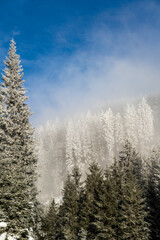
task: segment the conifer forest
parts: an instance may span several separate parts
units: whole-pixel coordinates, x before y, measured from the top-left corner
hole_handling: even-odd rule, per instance
[[[150,95],[117,105],[105,106],[98,110],[63,120],[50,121],[34,130],[30,121],[31,111],[27,103],[27,92],[24,86],[23,73],[20,57],[17,53],[16,44],[13,38],[10,43],[8,56],[4,62],[5,66],[2,76],[0,87],[0,240],[123,240],[160,240],[160,150],[159,146],[160,132],[160,95]]]

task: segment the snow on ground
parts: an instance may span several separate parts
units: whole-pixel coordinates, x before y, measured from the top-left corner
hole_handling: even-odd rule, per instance
[[[7,223],[5,222],[0,222],[0,232],[1,230],[0,236],[0,240],[7,240],[5,239],[10,240],[18,240],[19,239],[18,235],[8,235],[7,232],[2,232],[6,230],[4,228],[8,227],[7,226]],[[28,240],[33,240],[35,239],[31,236],[32,228],[29,232],[28,230],[29,237],[28,235]]]
[[[33,237],[29,236],[28,240],[34,240]]]
[[[10,240],[16,240],[20,238],[16,238],[19,236],[13,235],[7,235],[7,234],[5,231],[4,233],[0,235],[0,240],[7,240],[5,239]],[[6,237],[7,237],[7,238],[6,239]],[[32,239],[31,238],[31,240],[32,240]]]
[[[7,235],[7,234],[5,231],[4,233],[0,235],[0,240],[7,240],[5,239],[10,240],[17,240],[20,238],[16,235]],[[34,239],[31,235],[30,237],[29,235],[28,240],[34,240]],[[6,237],[7,237],[7,238],[6,239]]]
[[[5,240],[6,238],[7,233],[5,231],[4,233],[0,235],[0,240]]]
[[[17,238],[18,237],[14,236],[9,235],[7,238],[7,240],[17,240]]]
[[[5,222],[0,222],[0,228],[6,228],[7,227],[7,223]]]

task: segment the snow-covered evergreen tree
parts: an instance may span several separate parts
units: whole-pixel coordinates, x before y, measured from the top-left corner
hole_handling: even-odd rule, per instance
[[[93,124],[94,122],[92,129],[92,133],[93,151],[93,161],[98,161],[100,165],[102,165],[106,164],[107,150],[106,142],[104,137],[103,122],[104,111],[101,111],[94,115],[94,119]]]
[[[8,170],[10,163],[10,161],[7,157],[6,159],[7,153],[7,140],[8,136],[6,136],[5,131],[5,130],[7,127],[7,121],[4,120],[4,115],[6,114],[3,101],[2,102],[3,97],[4,96],[0,95],[0,177],[0,199],[0,221],[7,221],[6,208],[5,209],[6,204],[7,204],[5,199],[3,197],[4,191],[8,190],[4,187],[11,183],[10,182],[9,178],[6,178],[6,173]]]
[[[113,162],[114,154],[114,116],[111,109],[109,108],[104,114],[102,111],[101,117],[102,129],[103,127],[104,140],[106,145],[106,149],[108,154],[108,160],[107,158],[106,160],[106,156],[104,156],[105,162],[104,166],[107,163],[107,164],[111,164]],[[107,162],[105,161],[107,160]]]
[[[144,97],[138,106],[137,113],[137,121],[138,137],[138,141],[139,139],[138,145],[140,153],[144,156],[147,156],[150,149],[150,145],[152,144],[153,140],[153,114],[151,108],[147,103],[145,99]]]
[[[38,171],[40,175],[38,179],[38,188],[40,191],[39,196],[42,202],[48,201],[48,199],[54,195],[54,197],[60,196],[62,183],[66,175],[65,174],[66,165],[65,164],[65,141],[64,141],[66,133],[64,126],[57,120],[55,121],[57,122],[48,122],[43,126],[40,127],[36,132],[37,142],[38,162]]]
[[[80,118],[80,121],[79,119],[75,125],[74,132],[74,146],[73,144],[74,150],[75,161],[74,165],[77,164],[81,170],[81,172],[84,172],[85,163],[84,162],[82,148],[82,131],[83,127],[82,125],[82,121]]]
[[[122,147],[124,143],[125,137],[123,122],[123,120],[120,114],[121,113],[117,113],[115,117],[115,152],[118,154]]]
[[[33,130],[29,121],[30,114],[30,109],[26,103],[27,98],[25,89],[23,86],[24,80],[22,80],[23,74],[23,70],[20,64],[19,55],[16,54],[16,45],[13,39],[12,39],[10,44],[9,55],[6,59],[5,63],[6,67],[2,76],[3,83],[1,83],[0,94],[2,99],[2,103],[5,110],[1,116],[3,122],[0,127],[0,131],[5,138],[4,140],[5,144],[4,148],[1,144],[0,155],[4,157],[0,162],[0,168],[3,173],[1,184],[1,204],[8,222],[8,231],[21,234],[21,239],[26,239],[29,230],[35,228],[38,222],[36,209],[38,203],[36,199],[37,193],[35,185],[36,177],[36,172],[37,158],[34,152]]]
[[[92,137],[91,132],[93,133],[93,131],[91,131],[92,126],[92,120],[93,118],[90,112],[89,111],[85,119],[84,117],[81,122],[81,133],[82,149],[83,161],[85,164],[85,172],[86,170],[93,159],[93,155],[92,142]]]
[[[74,149],[75,144],[74,139],[74,132],[75,134],[74,129],[73,122],[71,121],[68,122],[66,137],[66,163],[68,171],[71,172],[76,162],[75,160]]]
[[[138,141],[137,130],[138,132],[137,125],[137,113],[135,108],[134,105],[129,105],[128,103],[126,110],[124,118],[125,118],[125,125],[126,139],[130,140],[128,141],[133,145],[131,146],[137,147]]]

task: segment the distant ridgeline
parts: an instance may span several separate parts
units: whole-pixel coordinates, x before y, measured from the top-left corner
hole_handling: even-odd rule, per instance
[[[147,158],[147,157],[155,145],[157,145],[157,140],[154,128],[154,114],[148,102],[153,102],[153,97],[149,97],[147,102],[144,98],[137,104],[127,104],[122,112],[113,113],[112,109],[110,108],[105,111],[100,111],[95,114],[88,113],[86,116],[81,117],[77,120],[73,120],[71,119],[64,123],[60,123],[57,121],[54,123],[47,122],[45,126],[41,126],[36,132],[38,153],[39,157],[39,167],[40,177],[38,183],[38,185],[41,191],[40,196],[41,201],[45,201],[52,196],[56,197],[60,196],[61,187],[68,171],[70,172],[74,165],[78,164],[84,178],[89,165],[91,162],[96,161],[103,167],[111,164],[118,155],[119,151],[121,150],[125,140],[128,139],[131,144],[140,153],[143,158]]]

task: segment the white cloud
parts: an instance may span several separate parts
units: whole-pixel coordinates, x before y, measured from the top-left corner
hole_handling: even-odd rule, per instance
[[[42,69],[41,73],[26,77],[32,78],[34,82],[39,84],[36,86],[32,85],[32,93],[30,98],[30,102],[35,114],[32,121],[37,125],[48,119],[52,119],[58,116],[63,117],[75,113],[81,112],[105,104],[108,100],[119,99],[138,96],[153,92],[157,92],[160,87],[160,44],[158,40],[160,36],[159,30],[154,24],[151,18],[150,26],[146,21],[138,23],[138,17],[140,18],[140,12],[138,16],[134,13],[130,12],[128,8],[113,16],[103,13],[97,20],[98,24],[93,24],[94,26],[85,34],[87,43],[71,55],[63,57],[53,57],[52,53],[48,56],[42,58],[37,61],[37,66]],[[148,6],[144,9],[148,15],[152,14],[155,9],[156,17],[157,25],[160,23],[160,17],[158,12],[159,6],[151,3],[151,11]],[[113,31],[107,22],[120,21],[120,25],[118,29],[114,29],[114,23],[112,23]],[[139,6],[138,12],[143,7]]]

